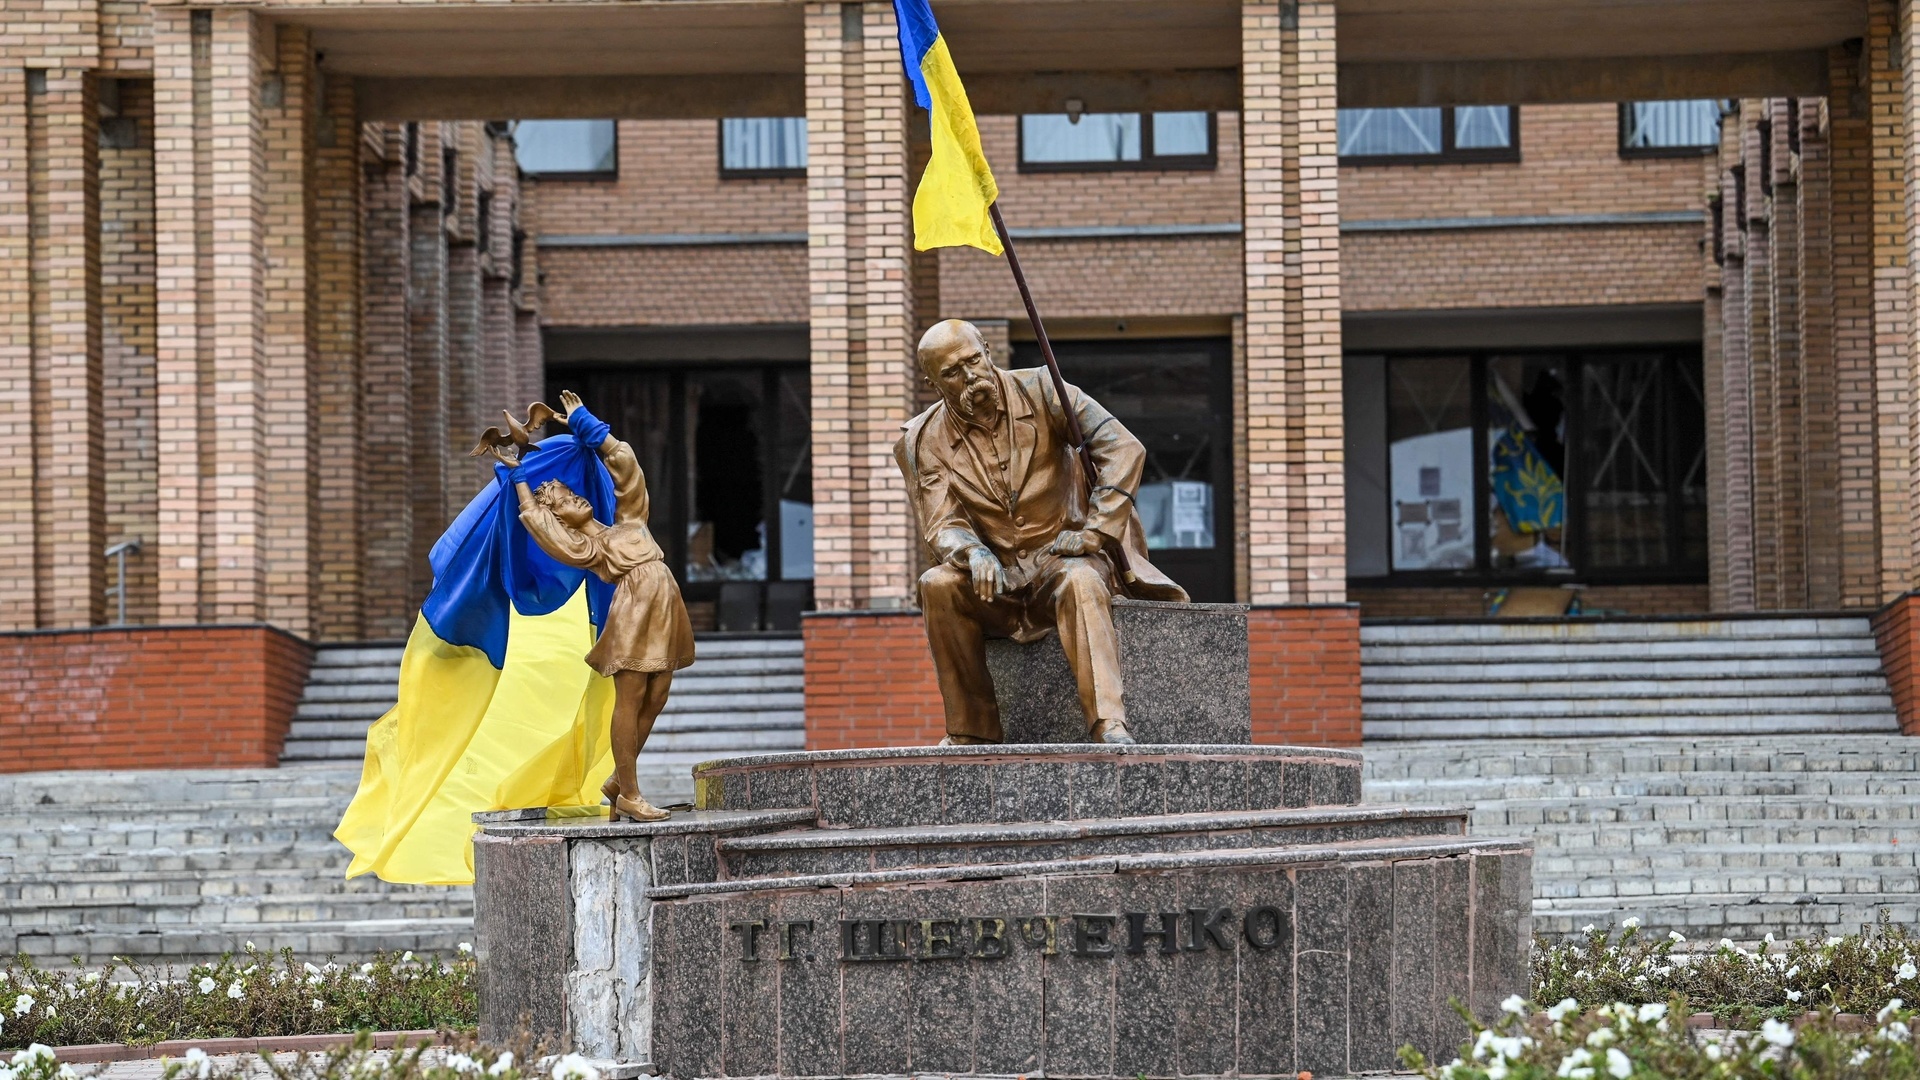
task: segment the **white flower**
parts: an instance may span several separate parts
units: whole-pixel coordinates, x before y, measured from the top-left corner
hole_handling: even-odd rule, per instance
[[[1595,925],[1590,923],[1582,927],[1582,933],[1591,933],[1596,929]]]
[[[251,952],[255,951],[256,947],[253,941],[249,940],[244,943],[244,947],[246,951]]]
[[[34,1043],[24,1050],[15,1053],[12,1059],[12,1065],[17,1069],[23,1066],[36,1064],[42,1062],[53,1062],[56,1058],[55,1052],[49,1047],[43,1044]]]
[[[23,993],[16,997],[13,1007],[14,1015],[23,1016],[34,1007],[36,1000],[31,994]]]
[[[1801,970],[1800,966],[1796,964],[1789,968],[1784,974],[1784,978],[1791,978],[1797,975]]]
[[[211,977],[202,976],[197,985],[199,990],[203,994],[211,993],[216,988],[217,984]]]
[[[87,972],[82,979],[83,983],[90,985],[97,983],[101,980],[102,976],[99,972]]]
[[[57,1017],[58,1013],[57,1006],[49,1004],[46,1010],[46,1014],[49,1019]]]
[[[240,1000],[244,998],[245,994],[243,985],[241,981],[236,980],[228,986],[227,995],[230,999],[236,1000]]]
[[[1606,1053],[1607,1070],[1611,1076],[1623,1080],[1631,1074],[1633,1068],[1631,1060],[1619,1048],[1609,1048]]]
[[[79,1080],[79,1074],[69,1064],[61,1063],[56,1072],[57,1080]]]
[[[551,1072],[552,1080],[600,1080],[600,1073],[585,1058],[573,1053],[569,1053],[558,1060],[554,1065]]]
[[[1788,1001],[1797,1003],[1802,1000],[1803,995],[1802,992],[1795,990],[1788,990],[1785,995]]]
[[[1903,963],[1895,972],[1895,980],[1903,982],[1913,980],[1920,972],[1911,960],[1910,960]]]
[[[1764,1022],[1761,1028],[1761,1034],[1763,1039],[1772,1045],[1783,1048],[1792,1046],[1795,1041],[1795,1034],[1790,1024],[1774,1019],[1769,1019]]]
[[[310,962],[306,962],[303,966],[306,973],[311,976],[317,976],[321,974],[321,969]]]
[[[1632,930],[1638,929],[1643,923],[1639,917],[1629,917],[1622,922],[1623,929]]]
[[[1579,1010],[1578,1002],[1572,998],[1566,998],[1546,1011],[1550,1019],[1557,1023],[1564,1020],[1567,1016]]]
[[[1870,1056],[1870,1051],[1865,1048],[1860,1048],[1854,1053],[1849,1060],[1850,1066],[1858,1066],[1864,1064]]]
[[[195,1047],[188,1050],[184,1059],[187,1073],[197,1078],[203,1080],[209,1075],[212,1065],[210,1058],[202,1049]]]
[[[307,976],[306,982],[309,986],[320,986],[324,981],[324,977],[317,973]]]
[[[1669,931],[1668,939],[1676,944],[1683,943],[1687,940],[1685,936],[1677,931]]]
[[[1704,1043],[1703,1052],[1708,1059],[1712,1061],[1717,1061],[1721,1060],[1723,1053],[1721,1046],[1718,1042],[1711,1041]]]
[[[1636,1015],[1638,1021],[1644,1023],[1660,1021],[1665,1018],[1668,1012],[1668,1005],[1664,1003],[1647,1003],[1639,1006]]]
[[[1526,1001],[1519,994],[1514,994],[1503,1000],[1501,1006],[1503,1012],[1515,1015],[1524,1015],[1526,1008]]]
[[[1723,937],[1719,943],[1719,947],[1723,949],[1734,950],[1736,949],[1735,943],[1729,938]]]
[[[1830,948],[1841,943],[1844,939],[1838,936],[1830,936],[1825,939],[1824,945]]]
[[[358,972],[363,975],[370,975],[374,969],[374,965],[370,962],[361,964]]]
[[[504,1051],[487,1070],[490,1075],[497,1076],[513,1068],[514,1056],[511,1051]]]
[[[1775,938],[1773,932],[1769,932],[1764,935],[1763,942],[1768,945],[1775,943]]]
[[[414,955],[410,950],[403,953],[401,960],[404,963],[408,963],[414,961]]]
[[[1911,1032],[1907,1025],[1897,1020],[1888,1023],[1880,1029],[1880,1037],[1893,1042],[1908,1042],[1911,1038]]]
[[[1617,1035],[1611,1027],[1600,1027],[1591,1032],[1585,1041],[1587,1045],[1597,1049],[1617,1040]]]
[[[1884,1023],[1898,1010],[1904,1006],[1904,1001],[1900,998],[1893,998],[1876,1016],[1876,1023]]]
[[[1557,1071],[1558,1076],[1572,1080],[1591,1080],[1595,1071],[1589,1066],[1594,1056],[1584,1048],[1576,1048],[1562,1060]]]
[[[479,1064],[473,1058],[461,1053],[455,1052],[447,1055],[443,1064],[448,1068],[460,1073],[476,1072],[480,1071]]]
[[[472,944],[468,942],[460,942],[457,947],[458,952],[465,954],[470,954],[474,951]]]
[[[1496,1060],[1488,1065],[1485,1071],[1489,1080],[1505,1080],[1509,1072],[1508,1066],[1504,1060]],[[1464,1068],[1462,1074],[1471,1075]]]

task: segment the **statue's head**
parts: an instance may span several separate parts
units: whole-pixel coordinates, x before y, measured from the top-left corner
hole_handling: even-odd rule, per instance
[[[1002,405],[1000,384],[996,376],[990,349],[975,325],[961,320],[951,319],[938,322],[924,334],[918,345],[917,358],[923,373],[951,409],[966,419],[997,414]]]
[[[576,493],[565,484],[557,479],[542,483],[533,493],[535,501],[550,511],[563,523],[574,529],[580,529],[593,519],[593,507],[586,499]]]

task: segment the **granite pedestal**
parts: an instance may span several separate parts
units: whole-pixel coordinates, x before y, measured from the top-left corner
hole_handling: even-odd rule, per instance
[[[1251,724],[1246,607],[1242,605],[1161,603],[1116,599],[1113,610],[1129,729],[1140,743],[1242,743],[1250,740]],[[1073,677],[1057,634],[1025,645],[1005,639],[989,639],[986,652],[1007,743],[1061,743],[1086,741],[1086,724]]]
[[[1506,995],[1525,991],[1531,852],[1526,842],[1467,838],[1465,807],[1362,807],[1357,752],[1244,744],[994,746],[793,753],[712,761],[695,768],[697,809],[651,825],[546,818],[543,810],[481,816],[474,849],[483,1036],[499,1039],[520,1029],[594,1058],[634,1063],[673,1078],[942,1074],[1119,1077],[1336,1075],[1393,1068],[1400,1045],[1450,1057],[1463,1030],[1451,1000],[1490,1015]]]

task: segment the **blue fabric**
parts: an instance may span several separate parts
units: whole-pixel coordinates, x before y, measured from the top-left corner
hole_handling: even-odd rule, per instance
[[[915,100],[920,107],[931,110],[932,101],[923,70],[923,60],[940,34],[930,7],[930,0],[895,0],[894,4],[904,69],[914,88]]]
[[[1564,519],[1565,486],[1538,450],[1529,434],[1517,426],[1510,426],[1496,439],[1491,448],[1492,467],[1490,480],[1493,493],[1514,532],[1524,534],[1536,534],[1560,527]]]
[[[528,616],[549,614],[562,606],[585,582],[590,620],[597,630],[602,627],[614,588],[589,572],[564,565],[545,553],[520,523],[517,494],[511,484],[493,484],[474,497],[432,548],[429,557],[435,581],[421,612],[437,637],[450,644],[480,648],[496,669],[504,666],[510,613],[515,609]],[[546,438],[529,450],[517,472],[535,489],[549,480],[559,480],[591,503],[596,519],[611,525],[615,504],[612,480],[596,451],[571,433]],[[580,428],[597,425],[604,440],[607,426],[588,414]]]
[[[583,404],[575,407],[568,416],[566,420],[570,430],[580,445],[590,451],[596,451],[610,433],[610,426],[589,411]]]

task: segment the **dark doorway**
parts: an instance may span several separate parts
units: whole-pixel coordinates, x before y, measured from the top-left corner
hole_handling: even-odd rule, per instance
[[[548,367],[549,401],[563,389],[574,389],[639,453],[652,496],[651,528],[680,584],[697,631],[794,631],[811,603],[813,565],[808,369],[800,364],[707,363],[698,365],[572,364]]]
[[[1055,342],[1055,351],[1066,380],[1094,397],[1143,442],[1148,460],[1137,499],[1153,562],[1182,585],[1197,602],[1233,602],[1234,595],[1231,343],[1225,338]],[[1036,343],[1015,343],[1013,360],[1016,367],[1037,367],[1044,363]]]

